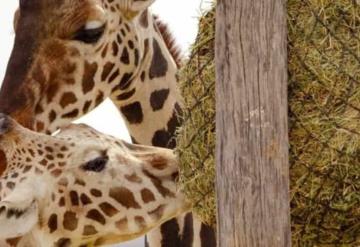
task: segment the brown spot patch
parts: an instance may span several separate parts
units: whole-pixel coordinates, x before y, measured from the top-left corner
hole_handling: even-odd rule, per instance
[[[63,197],[61,197],[59,201],[59,206],[61,207],[65,206],[65,198]]]
[[[93,196],[97,197],[101,197],[102,196],[102,192],[96,189],[91,189],[90,192]]]
[[[75,191],[71,191],[70,194],[70,199],[73,206],[79,206],[79,197],[77,192]]]
[[[111,189],[110,188],[109,196],[115,200],[123,206],[129,209],[130,208],[139,209],[141,208],[139,204],[137,203],[133,194],[134,193],[124,187],[115,187]]]
[[[137,67],[138,66],[140,57],[139,52],[138,48],[137,50],[136,48],[134,51],[134,63]]]
[[[144,71],[142,72],[140,77],[142,82],[144,82],[146,78],[144,77],[146,77],[146,73]]]
[[[142,199],[144,203],[148,203],[154,201],[155,201],[155,197],[153,193],[148,189],[147,190],[146,188],[142,190],[141,193]]]
[[[104,225],[105,225],[106,220],[105,219],[103,215],[97,210],[95,209],[90,210],[87,214],[86,217],[92,220],[96,221],[101,224]]]
[[[95,100],[95,104],[96,106],[103,102],[104,98],[104,93],[100,91],[99,91],[97,96]]]
[[[108,62],[104,65],[104,66],[101,76],[101,80],[104,81],[105,81],[113,69],[115,65],[114,63]]]
[[[15,187],[15,183],[13,182],[7,182],[6,187],[10,189],[11,190]]]
[[[178,127],[181,125],[181,116],[183,113],[181,108],[177,102],[174,107],[174,110],[172,116],[168,122],[167,125],[168,131],[170,134],[170,135],[174,136],[177,128]]]
[[[40,114],[44,112],[44,110],[41,105],[37,104],[35,108],[35,112],[36,114]]]
[[[168,162],[164,157],[157,155],[152,155],[150,158],[150,162],[152,167],[158,170],[164,170],[167,166],[167,162]]]
[[[141,183],[142,181],[142,179],[135,173],[134,173],[130,175],[125,175],[125,178],[129,181],[135,183]]]
[[[60,101],[60,106],[61,104],[62,108],[64,108],[69,105],[74,103],[78,100],[77,99],[74,93],[71,92],[67,92],[63,94]]]
[[[163,54],[160,46],[156,39],[153,39],[153,52],[154,52],[150,68],[149,75],[150,79],[151,79],[157,78],[165,76],[168,70],[168,63],[165,58]]]
[[[71,245],[71,240],[67,238],[62,238],[58,240],[55,244],[56,247],[70,247]]]
[[[163,129],[155,132],[153,138],[152,137],[152,142],[153,146],[160,147],[168,148],[172,148],[173,147],[168,144],[170,144],[170,140],[172,137],[169,132],[164,129]]]
[[[57,230],[57,223],[58,225],[57,216],[56,214],[52,214],[49,219],[48,224],[48,228],[49,226],[50,233],[52,233]]]
[[[67,118],[72,119],[77,117],[79,113],[79,110],[77,109],[75,109],[67,113],[62,115],[62,118]]]
[[[99,204],[100,209],[109,217],[111,217],[117,214],[119,211],[114,207],[110,204],[106,202]]]
[[[84,94],[85,94],[91,91],[94,87],[95,86],[94,77],[96,73],[98,66],[95,62],[91,64],[86,61],[84,65],[84,72],[82,82],[82,89]]]
[[[92,101],[86,101],[84,104],[83,109],[83,113],[87,113],[88,112],[91,105]]]
[[[120,73],[118,69],[117,70],[113,72],[111,76],[109,77],[108,82],[109,83],[113,82],[119,75]]]
[[[135,93],[136,91],[135,87],[134,89],[131,90],[131,91],[123,93],[118,96],[117,95],[117,100],[122,101],[130,99]]]
[[[143,113],[142,108],[140,102],[138,102],[138,101],[122,107],[120,109],[123,114],[127,120],[130,124],[138,124],[142,122],[143,120]]]
[[[16,238],[6,239],[6,243],[7,243],[11,246],[17,246],[18,244],[22,238],[23,237],[20,237]]]
[[[71,231],[77,230],[76,229],[78,225],[78,220],[75,213],[70,211],[66,211],[64,215],[63,224],[64,229]]]
[[[76,185],[85,186],[86,184],[84,180],[79,178],[77,178],[76,177],[75,182]]]
[[[101,56],[104,58],[106,56],[108,48],[108,44],[106,44],[106,45],[102,51]]]
[[[127,47],[124,47],[123,52],[122,50],[122,54],[120,60],[120,61],[125,64],[129,64],[130,62],[129,53]]]
[[[122,78],[118,86],[117,87],[118,89],[123,90],[127,89],[132,84],[132,80],[131,79],[133,75],[132,73],[125,73]]]
[[[157,90],[152,93],[150,97],[150,103],[152,108],[154,112],[162,109],[165,103],[168,98],[170,91],[169,89],[163,89],[161,90]]]
[[[92,235],[94,235],[98,233],[98,232],[95,228],[95,227],[90,225],[86,225],[85,227],[84,225],[83,235],[87,236]]]
[[[117,56],[118,54],[119,49],[117,44],[114,40],[112,43],[112,46],[113,56]]]
[[[56,119],[57,115],[55,111],[53,109],[49,114],[49,121],[52,122]]]
[[[82,195],[81,193],[80,200],[83,205],[87,205],[93,202],[91,200],[86,194],[83,193]]]

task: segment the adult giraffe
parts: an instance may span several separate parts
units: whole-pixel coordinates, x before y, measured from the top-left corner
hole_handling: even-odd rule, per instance
[[[0,111],[10,115],[23,125],[40,132],[51,133],[93,109],[106,98],[110,97],[121,112],[125,119],[131,136],[136,143],[172,148],[176,145],[173,139],[175,130],[179,123],[177,115],[180,111],[180,97],[177,91],[176,78],[177,68],[176,64],[177,54],[172,41],[163,25],[158,22],[147,9],[155,0],[20,0],[20,7],[15,16],[14,22],[16,34],[14,46],[0,94]],[[188,246],[216,246],[213,230],[197,221],[190,215],[171,220],[149,234],[147,243],[149,247]],[[0,171],[5,169],[5,162]]]

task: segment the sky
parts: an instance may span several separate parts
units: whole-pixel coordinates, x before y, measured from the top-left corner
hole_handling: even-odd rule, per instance
[[[209,0],[156,0],[152,7],[152,11],[168,24],[176,39],[178,44],[186,54],[189,50],[189,46],[195,39],[197,32],[197,24],[201,9],[209,7]],[[76,122],[79,123],[85,123],[104,133],[112,135],[125,140],[130,141],[129,136],[124,123],[114,105],[108,99],[96,109]],[[8,60],[13,44],[14,35],[13,26],[13,15],[18,5],[18,0],[2,0],[0,3],[0,32],[2,32],[0,46],[0,83],[2,82]],[[142,247],[144,242],[143,239],[133,241],[116,246],[123,247]]]

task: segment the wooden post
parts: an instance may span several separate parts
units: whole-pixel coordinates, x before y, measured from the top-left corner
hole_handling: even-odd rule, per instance
[[[287,114],[287,52],[286,9],[285,0],[218,0],[216,42],[217,98],[217,183],[218,207],[218,247],[285,247],[291,245],[290,228],[289,197],[288,137]]]

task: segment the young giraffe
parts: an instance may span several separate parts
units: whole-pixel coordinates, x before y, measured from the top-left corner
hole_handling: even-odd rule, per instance
[[[111,98],[123,115],[135,143],[171,148],[175,148],[174,133],[179,123],[177,115],[180,111],[180,97],[177,91],[176,78],[177,67],[175,61],[178,56],[172,41],[163,25],[158,22],[147,9],[155,0],[20,0],[20,7],[14,19],[16,34],[14,47],[0,94],[0,111],[9,114],[24,126],[41,132],[50,133],[92,110],[107,97]],[[198,246],[215,246],[215,235],[213,230],[197,221],[190,214],[177,220],[171,220],[149,234],[148,243],[149,247]],[[4,164],[0,170],[6,169]]]
[[[99,246],[127,241],[143,235],[154,227],[171,218],[190,209],[182,193],[176,189],[177,163],[174,153],[167,149],[132,145],[100,133],[85,125],[70,125],[55,136],[44,135],[24,128],[7,116],[0,114],[0,145],[6,153],[8,165],[0,180],[0,239],[12,238],[19,241],[17,246],[29,246],[40,247]]]

